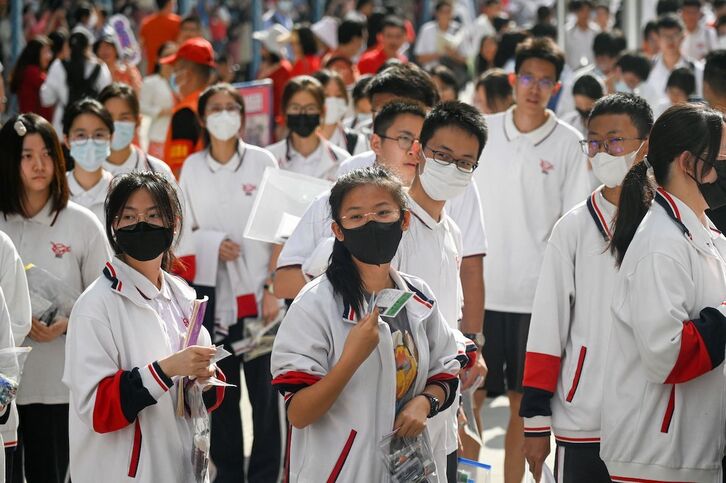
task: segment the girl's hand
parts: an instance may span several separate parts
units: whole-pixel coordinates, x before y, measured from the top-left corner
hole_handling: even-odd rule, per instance
[[[264,321],[266,325],[274,321],[278,317],[280,310],[279,300],[275,296],[271,294],[265,289],[263,293],[262,308],[262,316]]]
[[[378,323],[379,309],[376,307],[372,312],[358,322],[350,331],[346,339],[341,360],[345,357],[356,367],[360,366],[377,346],[379,342]]]
[[[226,262],[229,261],[233,261],[240,257],[241,249],[240,245],[230,240],[225,240],[220,244],[219,253],[219,259]]]
[[[38,342],[51,342],[66,332],[68,324],[68,319],[64,318],[59,318],[54,321],[54,323],[49,326],[37,319],[33,318],[30,333],[28,334],[30,338]]]
[[[420,395],[415,397],[405,405],[396,418],[394,423],[394,427],[397,437],[415,437],[422,433],[426,426],[426,420],[431,409],[429,401],[426,397]]]
[[[212,347],[195,346],[191,346],[158,361],[158,363],[164,373],[170,378],[177,376],[187,376],[199,378],[208,378],[214,375],[215,370],[211,363],[212,358],[216,352],[216,348]]]

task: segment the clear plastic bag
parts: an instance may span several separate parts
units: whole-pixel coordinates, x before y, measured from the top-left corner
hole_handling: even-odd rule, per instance
[[[386,467],[393,483],[432,483],[437,481],[435,462],[430,442],[426,430],[414,438],[402,438],[396,437],[395,432],[384,437],[378,445]]]
[[[243,339],[231,345],[235,355],[242,355],[244,363],[264,355],[271,353],[275,337],[285,314],[285,310],[281,310],[277,319],[266,325],[265,320],[257,319],[247,319],[244,323]]]
[[[458,462],[456,481],[458,483],[491,483],[491,466],[487,464],[465,458],[459,457]]]
[[[12,347],[0,350],[0,406],[5,408],[15,399],[25,361],[32,347]]]
[[[556,482],[554,475],[552,471],[546,463],[542,466],[542,474],[539,482],[536,481],[533,476],[529,469],[527,470],[525,479],[526,483],[557,483]]]
[[[25,268],[31,302],[32,316],[47,325],[51,325],[55,319],[62,317],[69,318],[72,307],[81,293],[67,286],[68,284],[46,270],[29,263]]]

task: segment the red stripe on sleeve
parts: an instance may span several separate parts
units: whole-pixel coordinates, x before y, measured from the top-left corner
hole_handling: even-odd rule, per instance
[[[115,375],[107,377],[100,381],[97,387],[93,415],[93,429],[98,433],[106,433],[116,431],[125,427],[131,423],[125,417],[122,410],[120,395],[120,382],[123,371],[119,370]]]
[[[559,357],[548,354],[533,352],[527,352],[525,362],[523,386],[541,389],[553,393],[555,392],[559,375],[561,359]]]
[[[216,397],[214,404],[208,409],[208,413],[211,413],[219,407],[223,401],[225,394],[225,386],[216,386],[215,389],[216,393],[215,397]],[[226,382],[226,377],[221,369],[217,368],[216,372],[216,376],[220,381]]]
[[[439,373],[427,379],[427,385],[433,382],[438,381],[447,381],[454,380],[458,377],[457,376],[446,373]]]
[[[291,384],[295,385],[299,384],[312,385],[319,381],[321,377],[298,371],[290,371],[275,377],[272,381],[272,385]]]
[[[178,258],[176,262],[172,268],[172,272],[181,277],[189,283],[193,283],[196,273],[196,259],[195,255],[186,255]]]
[[[665,380],[664,384],[674,384],[686,382],[706,373],[713,369],[712,361],[706,346],[700,334],[692,321],[686,321],[683,325],[681,337],[681,345],[677,360],[671,372]]]

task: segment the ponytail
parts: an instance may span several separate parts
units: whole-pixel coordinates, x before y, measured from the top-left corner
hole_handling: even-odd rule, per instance
[[[351,254],[341,241],[336,239],[334,243],[333,250],[330,259],[329,265],[326,271],[326,276],[334,288],[334,291],[342,297],[344,304],[352,308],[359,317],[361,316],[363,301],[364,297],[363,292],[363,283],[359,272],[353,261]]]
[[[85,81],[85,69],[87,58],[87,50],[90,45],[89,39],[84,32],[75,32],[69,37],[70,54],[70,58],[67,62],[67,83],[69,86],[74,85],[83,85]]]
[[[649,209],[655,194],[655,187],[649,176],[647,157],[644,160],[634,165],[627,174],[622,184],[622,189],[614,229],[610,243],[610,251],[616,258],[616,265],[620,267],[626,252],[639,226]]]

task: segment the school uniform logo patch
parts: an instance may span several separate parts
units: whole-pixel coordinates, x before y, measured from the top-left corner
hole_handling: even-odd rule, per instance
[[[56,258],[62,258],[64,254],[71,252],[71,250],[70,246],[60,243],[50,242],[51,244],[51,249],[54,254]]]
[[[544,160],[540,160],[540,167],[543,174],[548,174],[552,171],[554,170],[554,165],[549,162]]]
[[[243,184],[242,188],[246,196],[252,196],[257,189],[257,186],[253,184]]]

